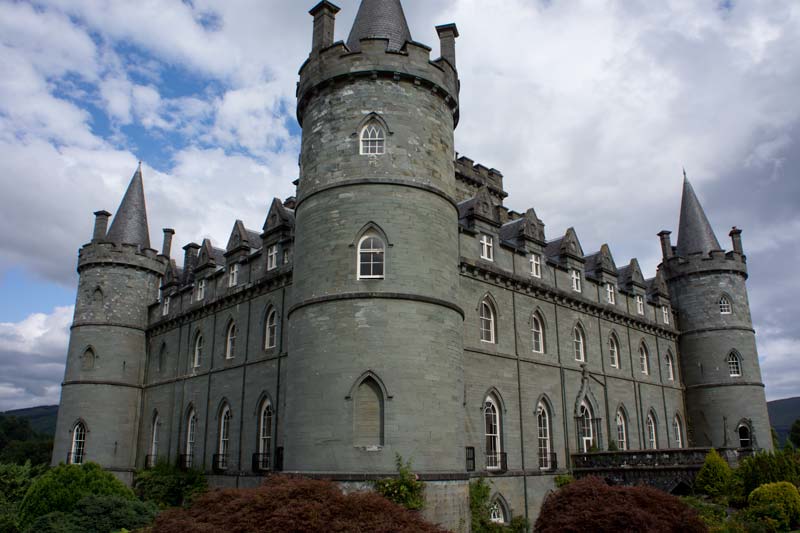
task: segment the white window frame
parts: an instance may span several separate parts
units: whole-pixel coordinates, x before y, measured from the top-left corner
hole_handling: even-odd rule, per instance
[[[269,350],[275,348],[277,345],[277,314],[276,309],[272,308],[268,311],[265,323],[265,350]]]
[[[481,259],[489,261],[494,261],[494,254],[493,237],[489,235],[485,234],[481,234],[480,244],[481,246]]]
[[[670,325],[670,310],[669,306],[664,305],[662,308],[663,321],[665,325]]]
[[[611,282],[606,283],[607,303],[612,304],[612,305],[616,304],[616,288]]]
[[[619,348],[619,344],[616,336],[613,334],[609,336],[609,347],[610,363],[613,368],[620,368]]]
[[[532,332],[532,352],[541,354],[544,353],[545,348],[543,323],[537,312],[535,313],[532,316],[531,330]]]
[[[197,425],[197,418],[195,410],[191,409],[187,418],[187,423],[185,447],[184,451],[186,456],[190,457],[193,462]]]
[[[585,334],[582,328],[577,324],[573,329],[573,344],[574,350],[575,360],[582,363],[586,362],[586,347]]]
[[[570,274],[571,278],[572,290],[579,293],[582,292],[582,278],[580,272],[576,269],[572,269]]]
[[[486,298],[481,302],[479,314],[479,330],[481,342],[489,344],[496,344],[496,314],[493,306]]]
[[[376,280],[385,279],[386,273],[386,244],[380,236],[370,233],[362,237],[359,241],[357,249],[357,262],[356,267],[358,280]],[[370,274],[362,274],[362,266],[369,265],[369,270]],[[375,269],[375,265],[381,265],[381,274],[374,274]],[[372,248],[365,248],[369,240],[372,240]],[[375,261],[376,257],[381,261]],[[376,241],[380,246],[375,245]],[[363,259],[369,259],[367,262]]]
[[[265,400],[260,411],[259,422],[259,437],[258,452],[262,457],[263,462],[263,456],[267,455],[267,464],[271,464],[272,438],[274,412],[270,400]]]
[[[506,524],[505,511],[499,501],[494,501],[490,507],[490,522],[496,524]]]
[[[616,414],[615,420],[617,433],[617,446],[620,451],[628,451],[627,424],[625,415],[621,408],[619,409]]]
[[[371,120],[363,127],[359,137],[360,141],[360,155],[365,155],[376,156],[385,154],[386,146],[386,135],[383,127],[376,120]]]
[[[645,314],[644,302],[644,298],[640,295],[636,295],[635,298],[637,308],[637,312],[640,316]]]
[[[200,367],[202,363],[202,357],[204,345],[204,340],[202,334],[197,334],[193,347],[192,368],[196,369]]]
[[[640,370],[643,375],[650,375],[649,360],[649,351],[644,343],[641,343],[639,347]]]
[[[160,422],[158,413],[156,414],[153,420],[151,432],[151,436],[150,455],[153,459],[153,464],[155,464],[156,459],[158,455],[159,439],[159,428]]]
[[[278,266],[278,249],[277,245],[273,245],[268,247],[267,254],[267,270],[270,271],[276,269]]]
[[[197,280],[197,284],[195,298],[197,302],[202,302],[205,298],[206,285],[207,283],[206,279]]]
[[[673,430],[675,442],[677,448],[683,448],[683,437],[682,424],[680,419],[677,414],[673,419]]]
[[[543,402],[539,402],[537,409],[537,436],[538,442],[539,464],[540,470],[549,470],[553,467],[551,459],[552,447],[550,424],[550,416],[548,408]]]
[[[217,452],[219,456],[224,459],[225,463],[221,466],[226,467],[229,453],[228,454],[230,443],[230,425],[232,418],[230,407],[226,405],[221,412],[219,430],[219,435]]]
[[[727,296],[723,295],[720,299],[719,302],[720,314],[724,315],[728,315],[732,314],[732,304],[730,300]]]
[[[739,355],[733,352],[731,352],[728,356],[727,360],[729,373],[730,377],[737,377],[737,378],[742,376],[742,364],[741,359]]]
[[[593,423],[594,416],[590,405],[584,400],[581,404],[579,415],[579,439],[580,448],[583,453],[588,453],[595,444],[595,439]]]
[[[80,465],[84,463],[86,452],[86,441],[87,431],[83,422],[78,422],[74,427],[72,433],[72,438],[70,458],[70,464]]]
[[[235,358],[235,351],[237,331],[237,327],[235,321],[231,321],[226,331],[225,354],[225,358],[228,360]]]
[[[646,425],[647,436],[648,442],[648,449],[654,450],[658,450],[658,445],[657,432],[656,421],[651,411],[647,416]]]
[[[239,281],[240,265],[239,263],[235,263],[230,266],[229,277],[229,283],[228,285],[230,289],[237,286]]]
[[[666,353],[666,362],[668,373],[668,381],[675,381],[675,371],[673,358],[671,353]]]
[[[497,400],[491,395],[486,397],[484,404],[484,427],[486,451],[486,466],[487,470],[499,470],[502,466],[501,414]],[[491,417],[491,422],[488,418]]]
[[[170,311],[170,300],[171,300],[170,296],[166,296],[163,298],[162,307],[162,316],[165,317],[169,315]]]
[[[542,278],[542,274],[541,255],[533,253],[535,254],[531,254],[530,262],[531,266],[531,275],[535,278],[540,279]]]

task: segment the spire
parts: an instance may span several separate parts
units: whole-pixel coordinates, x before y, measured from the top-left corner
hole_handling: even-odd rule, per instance
[[[150,242],[142,175],[141,161],[124,196],[107,236],[107,240],[120,244],[130,244],[139,245],[143,248],[150,248]]]
[[[362,0],[357,16],[347,42],[347,47],[352,51],[360,51],[360,40],[366,38],[384,38],[389,40],[388,50],[397,51],[403,48],[406,42],[412,40],[410,32],[400,0]]]
[[[722,250],[705,213],[684,170],[684,180],[677,250],[678,255],[685,257],[693,253],[700,253],[707,254],[713,250]]]

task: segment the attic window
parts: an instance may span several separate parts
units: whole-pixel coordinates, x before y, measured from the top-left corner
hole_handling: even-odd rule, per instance
[[[481,259],[493,261],[493,239],[490,235],[482,235],[480,240],[481,248]]]
[[[268,248],[267,253],[267,270],[271,271],[277,268],[278,253],[278,249],[277,245],[273,245]]]
[[[541,256],[538,254],[532,254],[530,259],[531,267],[531,275],[536,278],[542,278],[541,263]]]
[[[572,287],[573,291],[578,292],[582,292],[581,276],[580,272],[574,268],[571,272]]]
[[[383,129],[379,123],[375,121],[371,121],[365,125],[361,133],[361,147],[360,151],[361,155],[383,155],[385,152],[385,134]]]
[[[238,285],[240,267],[239,263],[231,265],[229,275],[229,287],[234,287]]]
[[[664,324],[669,325],[670,323],[670,310],[668,306],[664,305],[663,307],[662,305],[662,311]]]
[[[206,283],[207,283],[205,279],[198,281],[196,289],[196,301],[199,302],[203,301],[205,297]]]
[[[644,315],[645,311],[644,310],[644,300],[642,296],[638,294],[635,298],[637,307],[637,313],[640,315]]]
[[[167,296],[163,298],[162,311],[162,316],[166,317],[167,316],[169,315],[170,309],[170,298],[171,297]]]
[[[612,305],[616,303],[616,293],[615,286],[611,283],[610,282],[606,284],[607,300],[607,302]]]

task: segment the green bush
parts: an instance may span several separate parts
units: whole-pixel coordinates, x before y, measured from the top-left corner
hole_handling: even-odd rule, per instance
[[[710,532],[715,533],[724,531],[725,525],[728,517],[726,507],[707,500],[694,497],[681,497],[681,501],[696,510],[704,524],[707,526]]]
[[[554,482],[557,488],[562,488],[570,484],[576,480],[570,475],[559,475],[555,476]]]
[[[2,493],[0,493],[0,532],[7,533],[18,533],[17,522],[17,510],[15,505],[6,501]]]
[[[479,478],[470,484],[470,507],[472,519],[471,524],[471,529],[472,533],[526,533],[529,529],[530,525],[527,519],[523,516],[513,517],[508,525],[504,525],[491,522],[490,518],[491,514],[491,487],[485,478]]]
[[[704,494],[714,497],[725,497],[728,493],[731,484],[732,474],[732,470],[726,461],[718,454],[716,450],[712,449],[707,455],[703,466],[696,477],[694,488],[696,493]]]
[[[197,470],[183,470],[166,462],[159,462],[154,468],[137,472],[135,477],[134,488],[136,495],[142,500],[152,502],[161,508],[174,507],[188,505],[194,497],[207,491],[208,487],[204,472]]]
[[[800,494],[793,484],[786,482],[779,482],[766,484],[754,490],[748,498],[749,504],[747,511],[749,515],[758,518],[764,518],[774,521],[779,529],[787,531],[791,528],[800,526]]]
[[[53,512],[71,513],[77,504],[86,496],[97,495],[117,496],[121,498],[131,500],[135,499],[134,492],[109,473],[96,464],[89,463],[82,465],[59,465],[38,478],[32,483],[21,503],[19,510],[19,524],[22,529],[26,529],[37,518]]]
[[[15,504],[20,503],[34,479],[44,473],[48,468],[42,465],[32,466],[29,461],[23,465],[13,464],[0,464],[0,494],[5,498],[8,503]]]
[[[47,514],[36,519],[26,531],[26,533],[109,533],[123,529],[139,529],[150,525],[158,513],[157,507],[151,503],[146,503],[116,496],[100,496],[92,495],[84,498],[76,504],[75,508],[71,513],[57,512]]]
[[[768,453],[764,452],[742,460],[736,471],[736,477],[740,480],[742,487],[742,497],[745,497],[762,485],[769,483],[773,483],[785,481],[796,485],[800,484],[800,454],[792,450],[786,450]]]
[[[375,491],[391,501],[410,510],[421,510],[424,506],[424,483],[418,480],[417,476],[411,471],[411,466],[410,462],[403,463],[402,457],[398,453],[396,456],[396,466],[399,476],[396,478],[389,478],[380,480],[375,483]]]

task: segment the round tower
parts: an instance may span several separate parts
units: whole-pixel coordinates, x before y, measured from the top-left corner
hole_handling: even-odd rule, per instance
[[[445,57],[431,61],[429,47],[413,42],[399,0],[363,0],[347,43],[333,43],[333,24],[338,8],[326,0],[314,8],[314,38],[311,55],[300,71],[297,117],[303,132],[296,218],[296,256],[293,280],[293,304],[289,311],[285,468],[290,471],[333,474],[355,479],[364,474],[392,474],[397,453],[412,461],[413,468],[430,481],[451,480],[448,485],[429,485],[431,492],[458,502],[447,505],[464,510],[467,502],[464,437],[463,312],[458,301],[458,233],[454,170],[454,131],[458,118],[458,79],[455,67],[455,25],[438,27]]]
[[[747,267],[741,244],[741,231],[735,228],[731,233],[733,250],[726,253],[721,247],[688,179],[684,183],[678,244],[674,249],[671,245],[668,232],[661,232],[664,270],[674,306],[678,313],[680,332],[680,359],[686,391],[686,408],[692,445],[722,448],[737,448],[772,449],[771,431],[746,285]]]
[[[104,211],[97,212],[93,240],[80,249],[78,265],[79,282],[58,417],[53,456],[53,462],[81,463],[89,461],[99,464],[127,482],[131,481],[136,462],[135,447],[146,355],[146,327],[149,306],[156,302],[161,278],[166,268],[166,258],[150,248],[150,243],[140,165],[133,178],[107,235],[106,230],[110,214]]]

